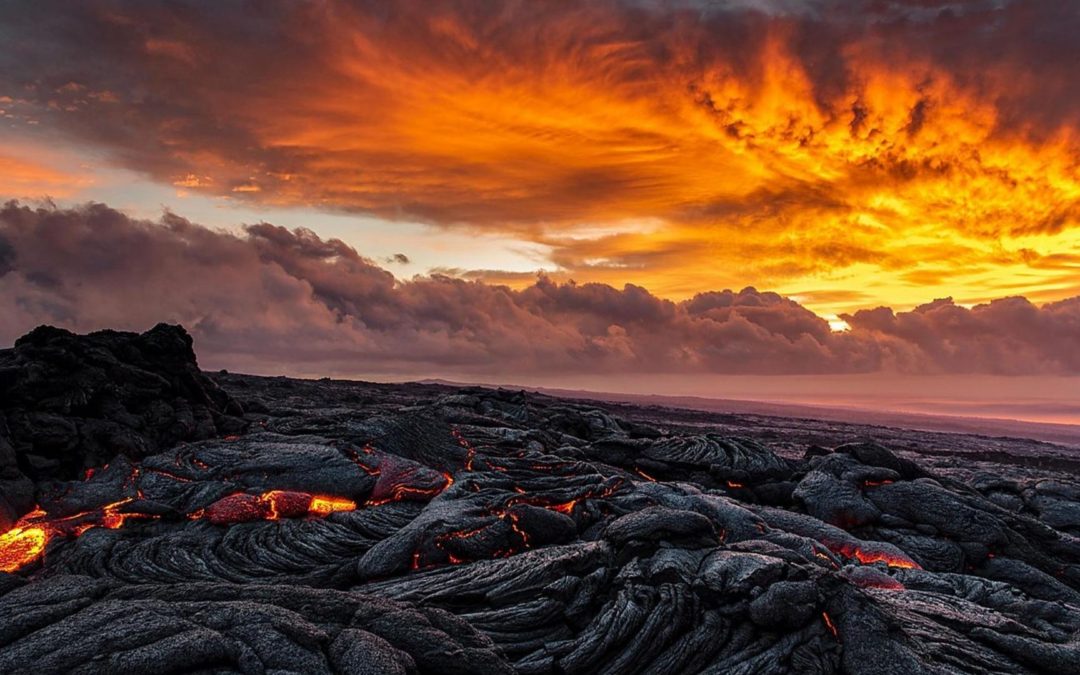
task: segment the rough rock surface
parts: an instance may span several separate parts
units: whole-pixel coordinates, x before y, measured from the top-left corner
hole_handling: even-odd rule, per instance
[[[143,334],[103,331],[84,336],[44,325],[17,340],[13,348],[0,351],[0,528],[7,529],[17,515],[29,510],[34,504],[34,483],[50,479],[70,480],[88,469],[101,466],[118,453],[136,460],[184,441],[202,440],[242,431],[246,425],[238,404],[198,369],[191,338],[181,327],[161,324]]]
[[[153,372],[172,385],[161,395],[176,412],[177,392],[206,392],[204,406],[213,425],[177,436],[167,424],[123,426],[149,444],[56,446],[52,456],[64,466],[102,465],[88,477],[36,478],[38,507],[0,538],[0,672],[242,672],[243,673],[1071,673],[1080,670],[1080,481],[1066,469],[1031,472],[1017,469],[1030,445],[1018,441],[1011,462],[981,461],[974,448],[981,440],[935,436],[920,456],[917,442],[898,452],[839,428],[814,432],[816,445],[775,444],[755,440],[773,432],[757,421],[715,423],[705,415],[688,424],[684,412],[568,401],[533,394],[435,385],[390,385],[218,375],[214,378],[247,411],[243,434],[218,421],[239,408],[198,372],[116,368],[109,375],[112,387],[137,389],[138,372]],[[102,334],[70,341],[71,372],[120,353],[138,336]],[[83,407],[40,408],[80,427],[110,415],[86,416]],[[25,402],[55,399],[20,397],[19,416],[38,410]],[[945,456],[946,442],[964,445],[958,461]],[[37,390],[49,391],[51,376],[37,375]],[[155,399],[145,393],[141,405],[152,410]]]

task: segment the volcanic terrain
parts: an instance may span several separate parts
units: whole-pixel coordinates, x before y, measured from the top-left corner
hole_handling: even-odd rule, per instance
[[[39,327],[0,355],[0,672],[153,673],[786,673],[1080,673],[1080,459],[1075,450],[1047,443],[573,400],[496,389],[255,377],[199,371],[189,336],[179,327],[160,325],[142,335],[107,331],[80,337],[56,328]]]

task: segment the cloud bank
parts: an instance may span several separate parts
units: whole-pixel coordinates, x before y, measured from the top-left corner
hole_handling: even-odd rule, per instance
[[[42,322],[81,331],[105,328],[144,329],[159,321],[180,322],[193,333],[203,363],[258,372],[357,373],[511,375],[529,373],[756,373],[763,374],[892,372],[919,373],[1080,374],[1080,297],[1038,306],[1016,296],[967,309],[942,299],[905,313],[879,308],[844,316],[853,329],[835,334],[825,321],[790,299],[751,288],[702,293],[682,303],[661,299],[639,286],[557,283],[542,276],[524,290],[441,276],[400,280],[341,241],[265,223],[247,225],[239,235],[208,229],[169,212],[156,222],[134,219],[101,203],[74,208],[35,207],[9,202],[0,209],[0,344],[10,344],[19,335]]]
[[[14,128],[88,145],[115,164],[184,190],[250,203],[354,212],[506,234],[546,247],[562,278],[639,283],[669,298],[747,281],[803,296],[817,306],[850,307],[881,301],[911,304],[938,292],[975,300],[1023,292],[1057,300],[1080,292],[1080,90],[1075,85],[1080,52],[1080,7],[1060,0],[813,0],[630,0],[490,1],[276,0],[228,3],[88,0],[78,3],[14,0],[0,5],[0,107]],[[835,301],[843,294],[862,294],[857,302]]]

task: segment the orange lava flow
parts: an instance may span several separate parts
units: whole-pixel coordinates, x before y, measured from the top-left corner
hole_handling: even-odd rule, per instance
[[[39,506],[19,519],[10,530],[0,535],[0,572],[15,572],[42,558],[50,541],[55,537],[77,537],[93,528],[120,529],[133,519],[157,519],[157,515],[126,511],[125,507],[143,496],[141,490],[136,489],[135,494],[92,510],[61,517],[52,518]],[[342,497],[281,490],[271,490],[258,495],[239,493],[226,496],[207,507],[188,514],[187,518],[193,520],[206,519],[216,524],[230,524],[262,519],[275,520],[283,518],[324,517],[336,512],[353,511],[358,507],[355,501]],[[413,492],[437,494],[454,482],[450,474],[444,474],[446,483],[437,489],[423,490],[397,485],[389,501],[393,501]],[[136,465],[124,482],[125,488],[135,487],[142,470]],[[159,469],[148,469],[154,473],[183,482],[190,480]],[[84,475],[88,479],[95,475],[95,469],[87,469]],[[206,464],[196,459],[194,463],[206,469]]]
[[[92,528],[120,529],[127,520],[134,518],[144,519],[157,517],[147,514],[122,512],[121,508],[135,499],[130,497],[105,505],[99,510],[78,513],[60,518],[48,519],[45,511],[39,507],[22,517],[13,528],[0,536],[0,572],[15,572],[29,565],[42,557],[48,544],[54,536],[77,537]]]
[[[313,496],[309,508],[309,512],[316,515],[329,515],[330,513],[355,510],[357,506],[354,501],[342,498],[319,496]]]
[[[916,562],[904,555],[899,555],[882,550],[875,550],[869,547],[860,547],[848,544],[835,544],[825,543],[827,547],[835,553],[850,559],[856,559],[862,564],[871,564],[883,561],[887,566],[896,568],[917,569],[922,569]]]
[[[257,495],[246,493],[237,493],[223,497],[206,508],[189,515],[193,519],[205,518],[212,523],[221,525],[264,520],[278,520],[283,518],[316,517],[325,517],[335,512],[352,511],[358,507],[354,501],[345,498],[278,490],[273,490]]]
[[[859,549],[855,549],[855,556],[862,564],[871,564],[877,562],[885,562],[888,566],[893,567],[913,569],[919,568],[919,565],[913,561],[881,552],[869,552]]]
[[[43,553],[50,537],[49,528],[42,526],[28,526],[14,528],[0,536],[0,572],[14,572],[29,564],[40,557]]]
[[[49,542],[55,537],[77,537],[93,528],[120,529],[133,519],[152,519],[158,516],[143,513],[122,511],[124,506],[134,501],[133,496],[106,505],[97,510],[84,512],[60,518],[48,519],[46,512],[39,507],[19,520],[13,528],[0,536],[0,571],[10,573],[24,568],[42,557]],[[336,512],[356,510],[357,505],[354,501],[340,497],[274,490],[258,495],[239,493],[222,498],[208,507],[189,514],[188,518],[195,520],[204,518],[216,524],[230,524],[262,519],[267,520],[303,517],[324,517]]]

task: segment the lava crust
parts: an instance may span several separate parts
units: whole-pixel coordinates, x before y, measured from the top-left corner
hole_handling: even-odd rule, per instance
[[[505,390],[293,380],[198,372],[186,333],[162,326],[141,336],[109,332],[83,337],[41,328],[0,358],[0,461],[8,519],[0,533],[0,672],[483,673],[1080,673],[1080,483],[1068,473],[1014,471],[1015,463],[965,462],[927,461],[917,448],[894,451],[838,427],[817,437],[833,447],[771,448],[760,441],[760,417],[735,436],[706,419],[688,425],[666,411],[572,401]]]

